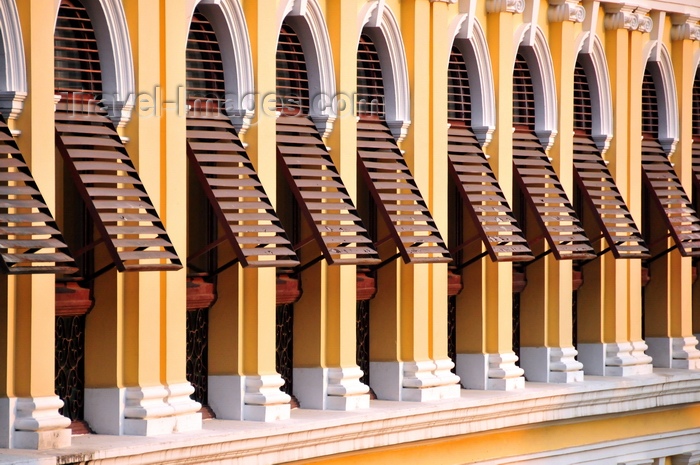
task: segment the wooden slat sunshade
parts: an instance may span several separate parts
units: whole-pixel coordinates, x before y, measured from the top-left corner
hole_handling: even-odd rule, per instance
[[[536,212],[535,216],[554,254],[557,259],[592,259],[596,256],[594,251],[557,176],[552,165],[536,135],[528,131],[516,130],[513,135],[513,152],[514,174],[527,202]]]
[[[700,256],[700,220],[663,148],[656,138],[645,135],[642,141],[642,161],[644,181],[652,195],[653,201],[662,212],[670,232],[682,256]]]
[[[595,217],[608,245],[616,258],[649,258],[649,251],[640,231],[637,227],[625,202],[596,144],[590,137],[579,135],[574,137],[574,172],[576,181],[586,202],[595,213]]]
[[[378,255],[335,166],[314,124],[308,116],[280,116],[277,121],[277,146],[279,166],[285,176],[303,215],[310,227],[314,239],[329,264],[375,264],[379,262]]]
[[[59,103],[55,114],[57,147],[88,210],[117,270],[123,271],[176,270],[182,267],[179,259],[158,215],[114,126],[100,105],[67,101]],[[78,107],[85,111],[75,112]]]
[[[575,131],[573,152],[574,158],[574,175],[582,196],[593,214],[610,250],[616,258],[649,258],[649,251],[615,182],[600,151],[591,136],[593,108],[587,76],[582,65],[577,60],[574,77],[574,127]]]
[[[0,271],[4,274],[36,274],[40,273],[63,274],[70,274],[77,271],[77,267],[59,230],[6,123],[0,115]]]
[[[448,147],[449,169],[465,205],[477,228],[488,253],[492,261],[528,261],[534,258],[518,224],[491,168],[474,134],[467,127],[454,125],[449,128],[448,137]]]
[[[242,266],[265,267],[265,266],[290,267],[297,266],[299,262],[254,168],[230,120],[226,117],[214,118],[210,117],[202,118],[188,116],[187,121],[188,156],[191,166],[204,189],[221,227]]]
[[[388,125],[384,121],[367,119],[361,119],[358,123],[357,131],[358,167],[366,183],[403,259],[407,263],[431,263],[448,262],[452,260],[446,246]]]

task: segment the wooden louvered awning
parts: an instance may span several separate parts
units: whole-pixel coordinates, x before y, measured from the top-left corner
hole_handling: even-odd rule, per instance
[[[452,259],[446,246],[388,125],[383,121],[377,120],[361,119],[358,123],[357,133],[358,167],[381,215],[390,231],[400,255],[406,263],[431,263],[450,262]],[[380,239],[377,243],[382,243],[385,239]]]
[[[676,246],[682,256],[700,256],[700,220],[663,148],[656,138],[645,135],[642,142],[642,155],[643,177],[655,204],[661,209],[671,235],[674,239]]]
[[[307,116],[280,116],[277,121],[277,144],[279,164],[297,201],[298,205],[312,232],[312,237],[301,241],[297,249],[314,239],[329,264],[375,264],[379,262],[378,255],[335,166],[313,122]]]
[[[625,202],[596,144],[589,136],[577,135],[574,138],[574,172],[576,181],[586,202],[595,213],[595,217],[610,249],[616,258],[649,258],[649,252],[641,233],[637,227]]]
[[[574,259],[585,260],[595,258],[596,254],[584,233],[583,229],[545,151],[536,135],[532,132],[516,129],[513,135],[513,152],[514,174],[527,202],[536,212],[535,216],[552,251],[557,259]]]
[[[85,251],[103,241],[112,260],[111,264],[96,272],[96,276],[115,266],[120,271],[176,270],[183,267],[131,160],[103,106],[94,103],[86,104],[68,101],[59,103],[55,114],[57,147],[88,210],[101,237],[95,243],[86,245]],[[74,112],[78,108],[85,111]]]
[[[468,127],[453,124],[448,131],[448,147],[449,169],[466,207],[475,224],[489,256],[494,261],[528,261],[534,258],[521,231],[506,199],[473,132]],[[476,237],[466,240],[459,248],[466,246]]]
[[[292,247],[250,160],[230,120],[223,116],[219,118],[199,118],[188,116],[187,121],[188,156],[192,167],[206,194],[227,240],[235,251],[237,259],[243,266],[263,267],[267,266],[282,267],[292,267],[300,264]],[[222,241],[216,241],[211,247],[218,245]]]
[[[0,116],[0,271],[4,274],[36,274],[40,273],[69,274],[76,272],[77,267],[59,230],[4,119]]]

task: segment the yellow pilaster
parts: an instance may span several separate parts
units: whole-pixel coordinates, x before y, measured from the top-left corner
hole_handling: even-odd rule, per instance
[[[216,414],[222,418],[267,421],[289,418],[289,397],[277,389],[284,383],[276,370],[275,348],[276,308],[276,276],[274,268],[243,268],[237,265],[218,276],[218,300],[210,311],[209,332],[209,401]],[[243,5],[250,39],[253,65],[255,70],[256,109],[251,125],[244,137],[248,154],[270,199],[274,202],[276,197],[276,171],[275,118],[269,102],[274,102],[275,78],[275,59],[278,31],[271,12],[276,11],[276,3],[260,0],[248,0]],[[220,258],[220,263],[225,263],[232,257]],[[264,101],[261,96],[269,96]]]
[[[442,2],[433,2],[431,5],[429,42],[431,46],[429,103],[430,165],[431,173],[428,205],[439,230],[444,234],[443,239],[447,242],[448,222],[451,213],[448,209],[447,121],[447,57],[451,46],[445,33],[448,23],[448,6]],[[429,355],[438,364],[438,368],[450,369],[452,365],[447,353],[447,264],[435,264],[430,266],[428,283],[430,316]]]
[[[0,404],[2,408],[0,448],[55,448],[69,446],[71,442],[70,431],[64,428],[71,422],[57,413],[62,404],[54,391],[55,368],[54,336],[55,326],[55,284],[53,275],[0,276],[0,337],[3,341],[0,351],[0,375],[2,379],[0,386]],[[25,48],[28,88],[35,91],[25,100],[23,112],[16,121],[16,128],[22,133],[17,142],[49,209],[55,212],[55,163],[53,138],[46,136],[46,128],[53,127],[53,37],[45,32],[53,29],[55,19],[49,1],[39,2],[22,2],[17,5],[22,31],[23,44],[32,44]]]

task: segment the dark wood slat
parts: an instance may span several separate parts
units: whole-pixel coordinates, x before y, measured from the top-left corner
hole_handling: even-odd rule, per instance
[[[147,193],[143,187],[135,168],[110,119],[81,118],[71,119],[71,124],[61,124],[67,117],[64,111],[56,111],[56,144],[79,192],[89,211],[96,227],[118,271],[146,270],[132,265],[140,265],[144,259],[148,269],[165,271],[182,267],[181,263]],[[90,145],[100,147],[91,158],[91,150],[80,144],[84,133],[90,133]],[[118,234],[128,234],[136,237],[120,238]],[[96,105],[94,111],[103,111],[103,107]],[[162,259],[160,263],[149,263],[155,259]],[[80,156],[76,157],[76,149],[80,150]],[[109,130],[97,130],[101,127]],[[114,162],[109,161],[110,155]]]
[[[421,261],[429,263],[431,258],[435,263],[450,261],[451,257],[425,202],[421,195],[413,177],[386,123],[384,121],[363,126],[362,131],[358,136],[357,146],[358,150],[358,168],[375,201],[378,210],[385,222],[405,263],[412,263],[418,254],[429,254],[428,258],[421,256]],[[419,228],[414,226],[428,225],[435,230],[434,234],[428,236]],[[396,194],[396,190],[411,190],[413,194]],[[386,175],[394,174],[392,182],[386,182]],[[381,170],[380,182],[373,176]],[[411,247],[405,247],[406,242],[414,245]],[[402,225],[402,232],[396,227]],[[407,206],[402,204],[408,202]]]
[[[6,156],[0,159],[0,179],[13,181],[13,185],[0,186],[0,208],[14,211],[0,214],[0,272],[7,274],[72,274],[78,269],[32,175],[3,118],[0,115],[0,152]]]
[[[661,159],[655,155],[658,151],[663,149],[657,139],[645,135],[642,147],[642,157],[643,177],[654,203],[660,208],[667,223],[668,228],[682,256],[700,256],[700,237],[692,232],[700,229],[700,220],[683,188],[681,183],[670,161],[665,156]],[[654,181],[655,177],[651,177],[652,173],[659,176],[670,184],[662,183],[658,186]],[[680,206],[680,211],[671,207],[672,206]]]
[[[595,258],[595,252],[585,235],[575,233],[583,230],[581,223],[566,195],[554,195],[543,193],[539,188],[555,189],[561,192],[565,192],[544,150],[533,133],[517,129],[513,135],[513,152],[514,176],[520,187],[528,204],[537,212],[535,216],[541,228],[552,251],[557,259],[588,259]],[[549,177],[531,177],[527,176],[531,160],[537,160]],[[570,231],[564,231],[569,224],[576,226]]]
[[[277,124],[278,163],[296,199],[303,216],[311,228],[315,241],[329,264],[353,263],[358,264],[374,264],[380,262],[374,247],[358,244],[372,244],[369,235],[363,225],[338,172],[319,135],[313,122],[307,117],[281,116]],[[300,146],[308,150],[303,151],[303,158],[297,158],[292,149]],[[320,166],[325,169],[297,171],[300,166]],[[336,213],[317,213],[319,204],[325,204],[327,210]],[[345,231],[354,231],[352,236],[343,235]],[[316,137],[309,137],[310,130],[315,131]],[[299,131],[300,126],[308,131]],[[357,241],[356,236],[361,237],[361,242]],[[307,160],[300,164],[299,160]]]
[[[299,261],[260,182],[253,164],[248,157],[235,129],[229,120],[218,120],[216,125],[209,126],[206,131],[195,129],[202,121],[187,118],[188,156],[192,167],[217,217],[218,221],[242,266],[275,267],[298,265]],[[238,183],[242,180],[253,180],[255,184],[246,186],[234,191],[226,189],[225,194],[217,191],[216,184],[223,179],[227,179]],[[204,144],[196,142],[203,139],[218,141]],[[211,152],[217,152],[216,158],[211,158]],[[260,200],[252,203],[250,198],[256,198]],[[231,151],[232,144],[234,154],[221,152]],[[237,213],[229,213],[233,209]]]

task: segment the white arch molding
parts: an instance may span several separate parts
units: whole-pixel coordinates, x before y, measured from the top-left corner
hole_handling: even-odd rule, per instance
[[[610,77],[603,45],[598,36],[584,31],[577,39],[576,46],[579,61],[584,69],[587,78],[591,96],[592,110],[592,137],[601,152],[605,152],[608,148],[613,135],[613,116]],[[590,41],[591,47],[585,46]]]
[[[645,57],[646,63],[653,77],[657,98],[659,125],[658,139],[667,154],[671,155],[674,151],[679,138],[679,128],[676,84],[670,55],[665,45],[660,41],[652,40],[645,47],[643,56]]]
[[[198,8],[211,24],[214,30],[222,57],[226,96],[226,110],[234,125],[241,135],[245,133],[249,126],[255,110],[254,77],[252,59],[248,30],[243,11],[238,0],[188,0],[188,31],[195,8]]]
[[[298,35],[304,52],[309,81],[310,116],[323,137],[327,137],[332,132],[333,124],[336,118],[336,95],[335,76],[332,51],[328,32],[321,8],[316,0],[283,0],[277,10],[277,30],[281,29],[282,23],[286,20]]]
[[[363,32],[372,39],[377,49],[382,68],[382,77],[384,81],[386,121],[391,129],[394,136],[399,142],[405,138],[410,122],[410,93],[405,49],[396,17],[383,0],[372,0],[361,9],[358,20],[357,44]]]
[[[513,63],[518,53],[522,54],[526,61],[532,77],[535,97],[535,132],[543,146],[547,150],[552,146],[557,133],[557,110],[556,87],[551,56],[544,33],[539,26],[528,23],[522,25],[516,30]],[[532,37],[531,45],[525,40],[528,35]]]
[[[14,119],[20,114],[27,95],[27,83],[26,66],[21,28],[16,7],[15,0],[0,0],[0,111],[6,119]]]
[[[448,30],[449,43],[457,47],[465,58],[470,85],[472,120],[472,129],[481,145],[485,147],[491,140],[495,127],[495,94],[492,70],[486,36],[480,24],[476,18],[469,19],[467,14],[462,14],[453,20]],[[447,54],[446,69],[449,65],[450,47]]]
[[[129,34],[123,6],[121,0],[80,0],[87,12],[93,26],[99,52],[102,80],[103,102],[109,111],[109,115],[115,125],[122,127],[130,120],[135,98],[135,89],[134,66]],[[55,0],[56,18],[60,5],[60,0]]]

